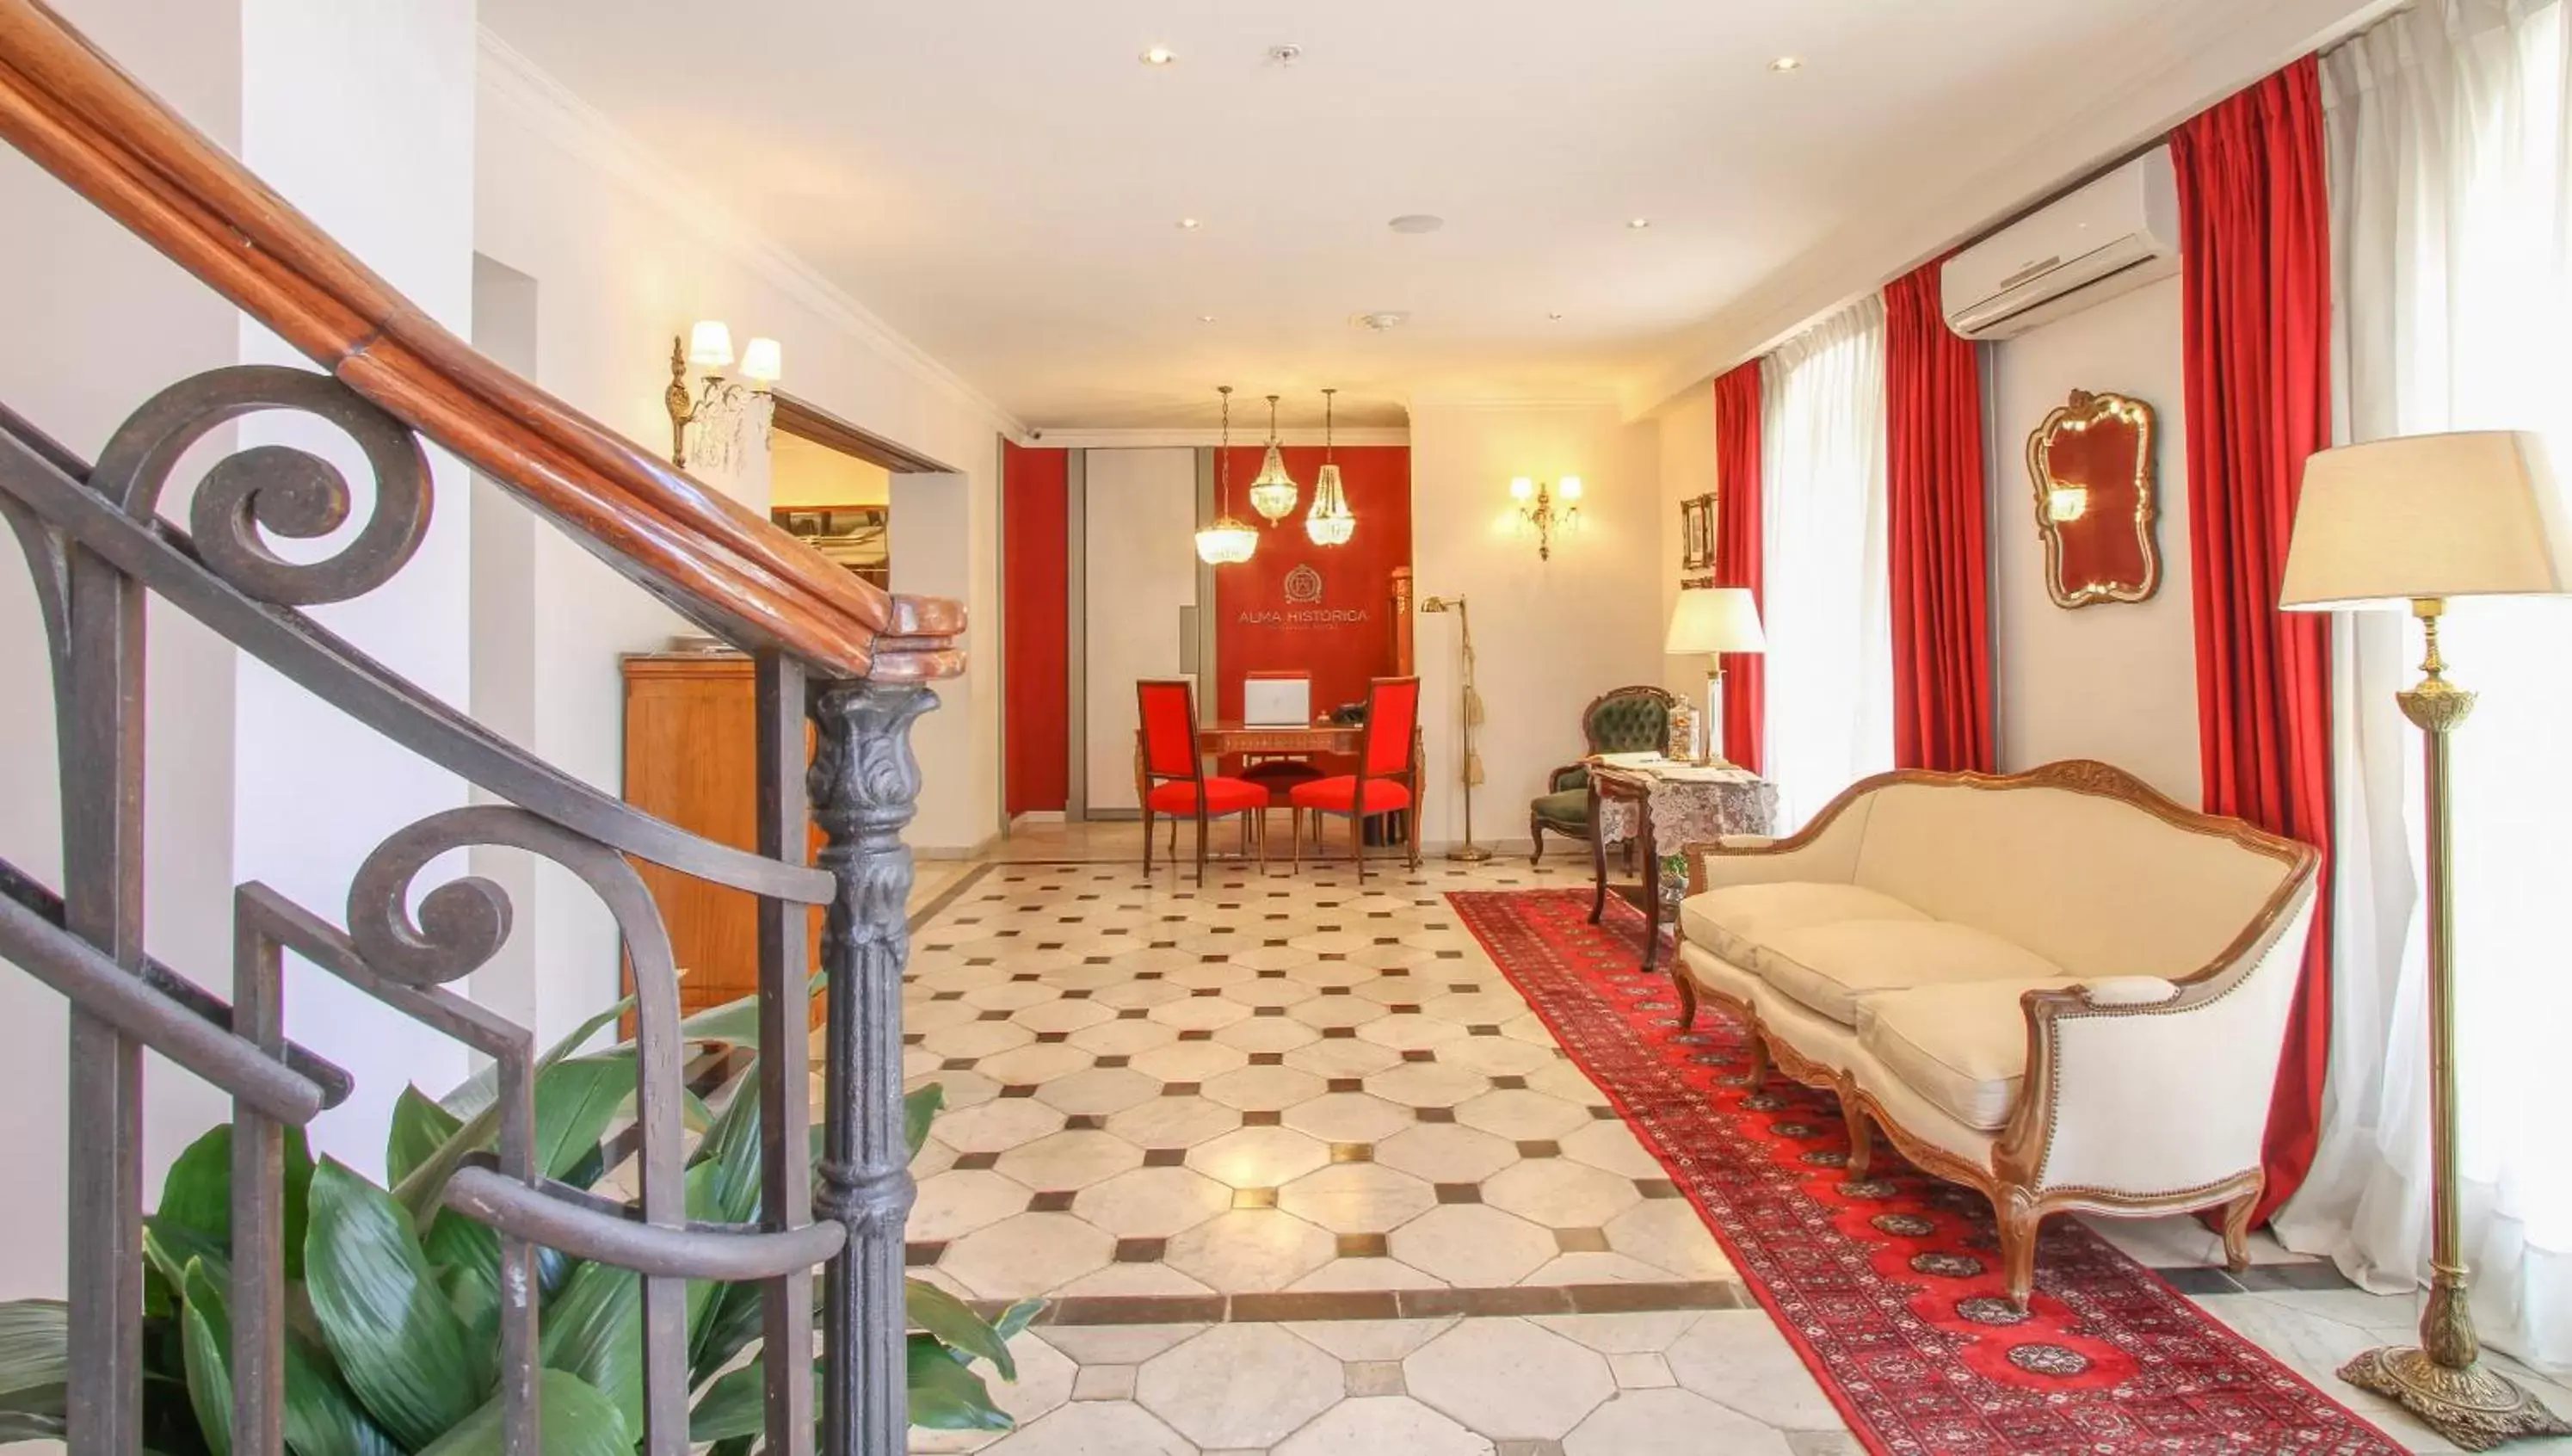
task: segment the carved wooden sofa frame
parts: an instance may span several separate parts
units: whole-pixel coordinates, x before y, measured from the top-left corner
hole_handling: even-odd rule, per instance
[[[1709,857],[1786,855],[1815,843],[1850,805],[1879,788],[1902,783],[1958,784],[1981,789],[2048,787],[2118,800],[2186,831],[2222,837],[2286,866],[2284,877],[2258,913],[2215,959],[2186,976],[2169,978],[2178,995],[2149,1005],[2094,1002],[2086,987],[2031,990],[2020,999],[2027,1024],[2027,1069],[2020,1094],[1994,1139],[1989,1165],[1978,1164],[1906,1130],[1850,1072],[1806,1056],[1765,1023],[1751,1004],[1698,985],[1688,969],[1684,926],[1677,927],[1672,966],[1683,1026],[1693,1026],[1701,999],[1719,1004],[1743,1024],[1751,1065],[1741,1083],[1754,1091],[1777,1073],[1838,1098],[1849,1138],[1848,1180],[1868,1178],[1878,1131],[1916,1168],[1983,1193],[1994,1207],[2009,1299],[2023,1313],[2029,1306],[2041,1222],[2055,1213],[2090,1212],[2120,1216],[2154,1216],[2221,1207],[2223,1245],[2229,1269],[2247,1268],[2250,1225],[2265,1184],[2258,1164],[2189,1186],[2139,1192],[2073,1183],[2049,1183],[2043,1174],[2055,1145],[2065,1032],[2091,1020],[2182,1015],[2230,995],[2291,933],[2297,960],[2312,910],[2318,855],[2313,849],[2240,821],[2189,810],[2111,764],[2076,759],[2009,776],[1899,769],[1853,784],[1790,838],[1728,836],[1721,844],[1688,846],[1688,896],[1704,891]]]

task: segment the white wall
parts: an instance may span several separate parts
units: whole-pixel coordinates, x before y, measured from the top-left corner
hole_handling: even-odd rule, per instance
[[[2068,757],[2097,758],[2128,769],[2187,805],[2202,798],[2186,468],[2181,284],[2174,278],[2085,310],[1992,348],[1987,474],[1993,507],[1995,673],[2001,768],[2013,771]],[[2024,454],[2026,437],[2075,388],[2126,393],[2150,402],[2158,411],[2162,585],[2154,598],[2141,604],[2107,603],[2067,611],[2051,601]]]
[[[1085,804],[1091,812],[1138,813],[1134,768],[1137,679],[1176,677],[1182,668],[1182,610],[1197,604],[1199,568],[1192,541],[1198,519],[1196,450],[1173,448],[1093,449],[1085,452],[1086,559],[1085,646]],[[1200,718],[1214,716],[1201,694]]]
[[[273,188],[445,327],[470,332],[474,0],[411,0],[351,7],[333,0],[244,0],[242,158]],[[348,883],[366,854],[397,828],[465,801],[463,782],[316,699],[256,660],[242,655],[237,676],[234,878],[263,881],[333,922],[343,921]],[[314,609],[314,616],[427,692],[461,708],[470,706],[470,477],[449,454],[430,448],[435,508],[423,543],[394,581],[352,602]],[[321,972],[300,967],[288,979],[288,1033],[361,1071],[351,1100],[314,1124],[315,1147],[363,1170],[380,1170],[383,1130],[405,1078],[436,1095],[462,1080],[469,1064],[462,1048]],[[298,444],[337,462],[358,495],[350,529],[372,505],[363,459],[342,436],[305,417],[262,414],[242,424],[245,442]],[[244,320],[241,355],[249,362],[307,363],[261,327]]]
[[[0,149],[0,312],[20,346],[0,353],[0,400],[79,454],[94,459],[115,425],[164,385],[237,359],[236,312],[9,148]],[[233,662],[230,646],[155,599],[147,610],[147,943],[160,958],[207,985],[228,986]],[[67,1022],[61,997],[11,968],[0,967],[0,1063],[11,1069],[10,1095],[0,1103],[0,1138],[19,1161],[28,1195],[13,1199],[0,1250],[0,1298],[62,1292]],[[33,592],[14,539],[0,546],[0,679],[15,686],[0,696],[0,857],[60,887],[60,791],[49,675]],[[229,145],[240,131],[240,30],[237,6],[219,1],[174,8],[144,0],[64,0],[56,9],[205,133]],[[187,1073],[147,1066],[146,1155],[153,1169],[223,1113],[224,1104]],[[179,472],[164,509],[183,517],[193,461]],[[234,432],[226,428],[208,446],[228,450]]]
[[[998,648],[997,531],[998,433],[1005,421],[983,401],[876,326],[855,303],[746,232],[542,74],[486,36],[481,54],[474,208],[476,250],[535,281],[538,295],[538,382],[608,426],[659,450],[669,435],[662,400],[672,336],[697,318],[725,319],[739,336],[772,335],[784,345],[785,387],[800,397],[958,469],[964,499],[948,519],[959,535],[942,548],[896,516],[897,572],[910,555],[933,580],[958,587],[970,612],[969,650],[993,657]],[[611,791],[621,787],[622,653],[657,650],[682,623],[559,532],[540,528],[535,547],[539,638],[534,748],[559,767]],[[938,687],[945,706],[915,729],[927,787],[910,840],[930,852],[979,844],[999,828],[999,694],[988,670]],[[542,872],[533,948],[549,984],[540,993],[539,1035],[565,1026],[615,995],[617,966],[612,924],[567,878]],[[745,500],[766,507],[764,467],[736,483]]]
[[[1648,421],[1627,426],[1614,403],[1414,400],[1411,409],[1416,584],[1420,596],[1464,594],[1471,607],[1487,721],[1476,733],[1487,779],[1475,792],[1475,838],[1484,845],[1526,846],[1528,802],[1543,791],[1547,771],[1581,757],[1580,711],[1593,696],[1616,686],[1663,681],[1663,576],[1658,425]],[[1460,660],[1453,616],[1425,615],[1417,625],[1430,782],[1422,838],[1441,845],[1465,838],[1460,792]],[[1582,477],[1586,488],[1579,531],[1557,538],[1551,561],[1540,561],[1534,536],[1517,534],[1508,481],[1521,474],[1554,481],[1567,473]]]
[[[1713,394],[1710,381],[1684,393],[1657,413],[1660,481],[1659,552],[1653,567],[1661,586],[1661,619],[1665,625],[1672,614],[1683,576],[1679,569],[1684,547],[1678,503],[1715,490],[1717,461]],[[1700,656],[1665,656],[1659,684],[1695,706],[1698,717],[1703,717],[1706,695],[1705,659]]]
[[[469,294],[471,0],[410,0],[355,9],[309,0],[231,0],[176,8],[143,0],[73,0],[62,12],[120,64],[438,316],[460,326]],[[237,880],[263,878],[335,922],[359,855],[394,825],[458,799],[453,780],[352,726],[156,600],[148,624],[147,942],[154,954],[221,992],[230,990],[230,893]],[[0,152],[0,310],[22,345],[0,363],[0,397],[84,456],[94,457],[115,424],[159,388],[202,370],[240,362],[301,362],[218,298],[5,148]],[[436,523],[410,569],[377,597],[320,615],[437,693],[463,700],[464,539],[471,510],[460,474],[444,467]],[[0,675],[28,687],[0,704],[0,855],[59,885],[59,790],[32,596],[17,568],[0,569]],[[0,1054],[14,1071],[7,1142],[37,1171],[61,1164],[64,1018],[58,998],[11,972],[0,976]],[[463,1064],[447,1047],[301,973],[291,993],[291,1031],[352,1067],[400,1067],[434,1087]],[[17,1200],[0,1258],[0,1294],[59,1289],[64,1210],[56,1196]],[[360,515],[372,505],[364,473],[337,435],[277,416],[257,416],[218,434],[175,474],[162,509],[180,520],[202,463],[237,443],[288,442],[320,447],[350,472]],[[224,1104],[185,1073],[147,1064],[146,1156],[151,1169],[225,1113]],[[324,1116],[317,1141],[365,1167],[380,1155],[382,1111],[400,1086],[380,1073],[362,1078],[357,1103]]]

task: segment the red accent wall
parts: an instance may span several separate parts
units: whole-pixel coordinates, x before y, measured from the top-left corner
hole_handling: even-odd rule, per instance
[[[1055,448],[1024,448],[1004,442],[1002,519],[1004,723],[1004,804],[1006,813],[1064,810],[1067,805],[1069,761],[1067,450]]]
[[[1391,674],[1395,665],[1389,601],[1392,570],[1410,564],[1412,551],[1410,452],[1407,446],[1338,447],[1335,455],[1358,524],[1351,542],[1337,547],[1316,546],[1302,526],[1325,451],[1318,447],[1289,447],[1283,451],[1290,472],[1302,488],[1296,512],[1269,526],[1249,506],[1246,488],[1259,469],[1265,448],[1249,445],[1231,450],[1232,510],[1262,529],[1261,545],[1250,562],[1215,570],[1217,717],[1236,720],[1242,712],[1244,673],[1256,670],[1310,670],[1316,713],[1364,698],[1370,677]],[[1289,600],[1287,577],[1304,564],[1320,576],[1320,600]]]

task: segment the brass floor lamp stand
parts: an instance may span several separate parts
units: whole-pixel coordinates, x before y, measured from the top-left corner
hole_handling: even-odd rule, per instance
[[[2433,1274],[2419,1325],[2420,1346],[2379,1348],[2360,1353],[2339,1370],[2340,1379],[2396,1401],[2443,1437],[2466,1450],[2479,1451],[2525,1436],[2572,1434],[2572,1427],[2514,1382],[2479,1363],[2479,1345],[2470,1314],[2457,1199],[2459,1175],[2456,1094],[2448,736],[2471,712],[2476,696],[2445,681],[2436,632],[2444,602],[2428,598],[2413,603],[2427,635],[2422,682],[2396,696],[2404,715],[2425,734],[2430,1003]]]
[[[1451,597],[1432,596],[1422,600],[1418,609],[1426,613],[1456,612],[1460,619],[1463,680],[1461,715],[1463,744],[1461,778],[1464,791],[1464,842],[1447,853],[1448,860],[1479,864],[1492,859],[1492,851],[1475,843],[1473,824],[1473,788],[1483,780],[1483,768],[1475,743],[1475,730],[1483,720],[1484,708],[1475,681],[1475,650],[1472,642],[1467,599],[1462,595]]]

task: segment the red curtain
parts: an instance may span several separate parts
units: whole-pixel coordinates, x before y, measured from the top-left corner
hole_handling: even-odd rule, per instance
[[[1763,520],[1761,442],[1761,383],[1759,362],[1753,359],[1718,377],[1714,385],[1717,469],[1716,584],[1748,588],[1764,613]],[[1764,763],[1764,667],[1760,655],[1725,654],[1722,710],[1723,756],[1757,773]]]
[[[1056,448],[1026,448],[1004,441],[1002,483],[1004,774],[1004,810],[1009,814],[1066,809],[1069,772],[1068,579],[1067,450]]]
[[[1887,398],[1888,537],[1893,650],[1896,763],[1899,767],[1990,772],[1994,762],[1981,383],[1976,347],[1953,334],[1943,319],[1937,261],[1887,285],[1885,378]]]
[[[2326,872],[2269,1112],[2263,1217],[2295,1190],[2309,1167],[2317,1138],[2326,1060],[2330,986],[2329,865],[2331,804],[2328,623],[2321,615],[2281,613],[2275,606],[2305,459],[2329,443],[2330,263],[2323,122],[2317,64],[2309,57],[2188,122],[2173,136],[2182,213],[2189,496],[2205,806],[2321,848]]]

